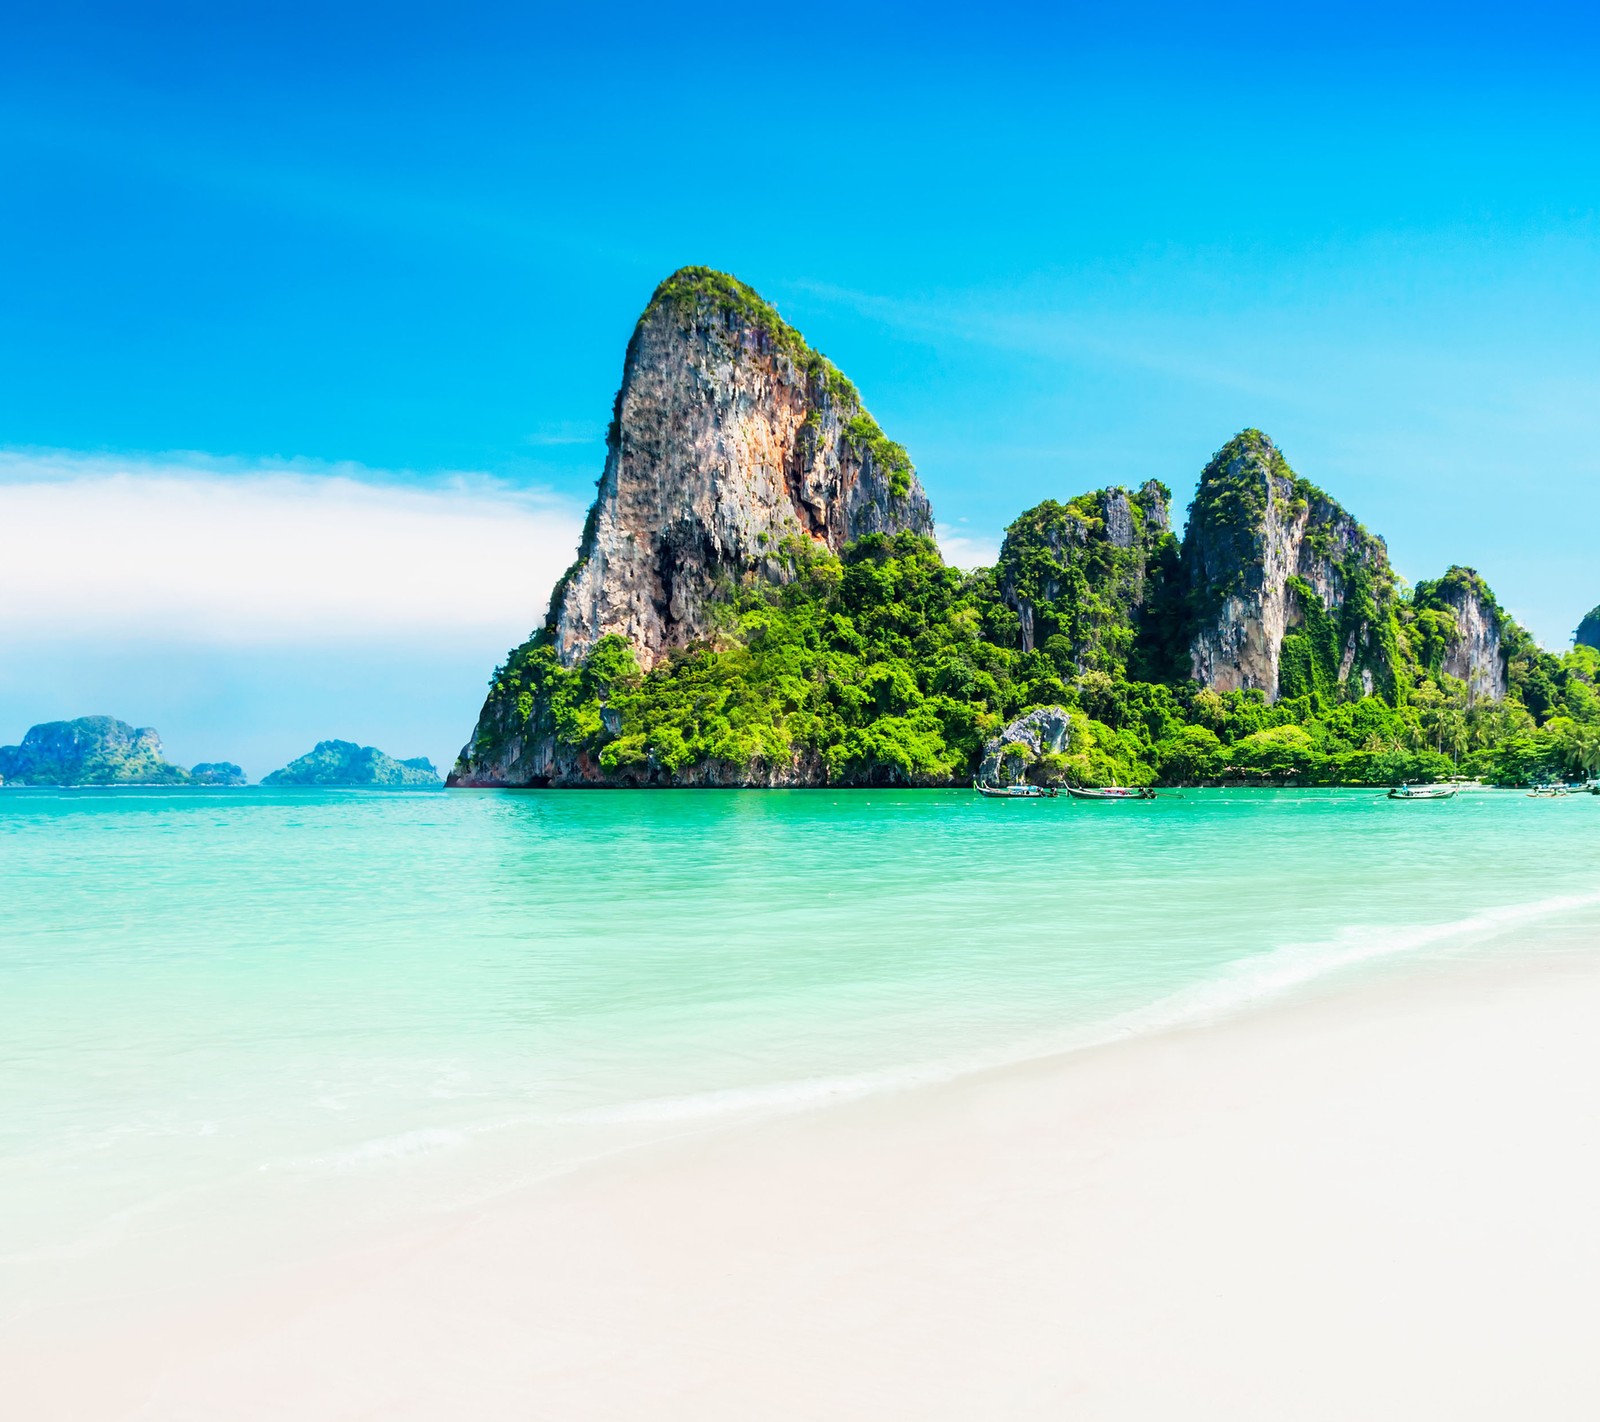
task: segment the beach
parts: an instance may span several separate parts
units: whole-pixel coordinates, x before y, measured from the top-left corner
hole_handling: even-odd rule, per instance
[[[1586,1416],[1594,1409],[1596,1122],[1600,834],[1593,803],[1481,792],[1444,805],[1397,806],[1370,792],[1201,792],[1138,805],[1004,804],[957,792],[530,795],[228,790],[9,793],[0,802],[8,913],[0,948],[0,1372],[19,1415],[62,1422],[246,1418],[1247,1417]]]
[[[1600,1326],[1600,1116],[1592,1085],[1600,1076],[1600,976],[1584,921],[1546,926],[1560,948],[1533,958],[1497,952],[1395,969],[1194,1025],[929,1086],[679,1136],[592,1162],[463,1214],[348,1252],[171,1297],[159,1290],[11,1332],[3,1360],[12,1400],[29,1418],[401,1418],[1094,1417],[1359,1418],[1592,1416],[1600,1406],[1600,1371],[1591,1344]]]

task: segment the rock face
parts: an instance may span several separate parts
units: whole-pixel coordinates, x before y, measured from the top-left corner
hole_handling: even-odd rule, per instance
[[[320,741],[313,750],[263,779],[262,784],[269,786],[324,786],[404,788],[439,788],[440,781],[437,769],[424,757],[398,761],[372,747],[362,747],[347,740]]]
[[[574,666],[608,632],[625,636],[646,671],[665,653],[700,639],[708,632],[707,607],[720,584],[754,574],[781,582],[789,572],[779,548],[792,536],[816,540],[835,550],[863,534],[909,529],[932,536],[932,510],[903,449],[887,439],[864,408],[854,387],[749,287],[722,273],[687,267],[658,287],[629,344],[598,492],[574,565],[553,593],[547,623],[562,663]]]
[[[1049,500],[1024,513],[1008,528],[995,572],[1001,598],[1018,616],[1020,645],[1025,652],[1040,647],[1053,652],[1063,674],[1124,667],[1162,588],[1176,573],[1177,544],[1170,530],[1170,491],[1152,480],[1135,493],[1116,486],[1062,503]]]
[[[201,763],[191,767],[190,774],[192,783],[199,786],[228,787],[245,786],[248,782],[241,767],[232,763],[221,762],[219,763]]]
[[[188,783],[190,772],[166,761],[159,736],[152,728],[135,728],[110,716],[92,716],[32,726],[20,745],[0,747],[0,781],[14,785],[176,785]]]
[[[1489,588],[1475,570],[1457,566],[1436,582],[1420,582],[1413,593],[1413,608],[1446,613],[1447,618],[1437,667],[1429,667],[1465,683],[1469,700],[1505,698],[1508,688],[1507,658],[1503,643],[1505,617]]]
[[[1007,785],[1020,783],[1026,779],[1029,770],[1045,755],[1062,753],[1067,746],[1070,728],[1070,717],[1065,708],[1057,705],[1036,708],[1007,725],[1000,734],[986,743],[978,777],[984,784]]]
[[[1575,634],[1576,645],[1589,647],[1600,651],[1600,607],[1596,607],[1585,616]]]
[[[1395,585],[1384,544],[1319,489],[1296,476],[1272,441],[1256,429],[1236,435],[1205,467],[1182,545],[1194,620],[1189,650],[1193,678],[1214,691],[1257,689],[1269,700],[1314,692],[1327,699],[1393,689],[1396,672]]]
[[[932,537],[932,510],[904,448],[887,438],[863,406],[855,387],[752,290],[732,277],[703,268],[685,268],[658,287],[630,339],[608,439],[605,465],[574,564],[552,592],[544,629],[512,657],[548,645],[566,668],[580,665],[607,635],[627,639],[639,667],[647,671],[670,652],[708,638],[718,594],[746,579],[790,580],[794,564],[784,548],[796,539],[837,549],[866,534],[909,531]],[[559,743],[544,706],[519,703],[491,688],[475,732],[450,775],[451,785],[597,784],[598,769]],[[777,783],[818,783],[819,767],[784,768]]]

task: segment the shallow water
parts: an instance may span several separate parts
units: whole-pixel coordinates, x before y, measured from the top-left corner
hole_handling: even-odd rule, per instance
[[[1482,950],[1529,952],[1600,916],[1600,798],[1548,801],[1482,791],[1442,804],[1392,805],[1374,791],[1192,792],[1141,805],[986,801],[968,792],[389,793],[241,790],[0,792],[0,1318],[111,1291],[155,1268],[176,1280],[279,1261],[371,1229],[459,1208],[574,1161],[655,1135],[902,1084],[1215,1014],[1350,968],[1407,954]]]

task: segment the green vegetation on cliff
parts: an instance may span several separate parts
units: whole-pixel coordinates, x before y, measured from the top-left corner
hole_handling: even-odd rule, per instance
[[[1181,639],[1185,626],[1178,575],[1179,544],[1168,525],[1169,490],[1152,481],[1136,494],[1117,488],[1081,495],[1064,504],[1051,499],[1025,512],[1008,527],[995,572],[1002,601],[1017,613],[1019,644],[1024,652],[1042,647],[1060,667],[1153,681],[1167,679],[1178,659],[1173,635]]]
[[[1035,509],[1014,524],[999,569],[964,573],[943,564],[932,542],[910,534],[864,537],[837,557],[798,539],[783,550],[796,576],[785,586],[756,581],[730,591],[716,636],[642,673],[625,638],[607,636],[580,667],[564,669],[546,639],[537,638],[513,654],[491,684],[490,701],[521,734],[547,738],[578,753],[609,783],[660,784],[737,779],[741,772],[757,783],[815,780],[820,769],[833,784],[946,784],[971,775],[987,738],[1030,707],[1060,704],[1072,712],[1070,745],[1049,767],[1055,776],[1082,783],[1280,782],[1382,784],[1476,772],[1511,783],[1585,769],[1600,738],[1600,655],[1585,648],[1560,659],[1517,641],[1511,693],[1503,703],[1469,698],[1465,686],[1427,664],[1438,629],[1424,608],[1402,602],[1393,615],[1396,687],[1387,695],[1353,695],[1337,678],[1340,628],[1308,586],[1296,586],[1305,621],[1286,651],[1285,695],[1270,706],[1259,692],[1216,693],[1184,678],[1142,679],[1129,671],[1144,642],[1160,647],[1161,629],[1134,630],[1141,612],[1115,558],[1079,582],[1080,564],[1043,554],[1055,531],[1072,530],[1062,548],[1091,548],[1104,494]],[[1169,534],[1146,538],[1145,591],[1170,555]],[[1034,595],[1036,646],[1025,648],[1016,603],[1022,592]]]

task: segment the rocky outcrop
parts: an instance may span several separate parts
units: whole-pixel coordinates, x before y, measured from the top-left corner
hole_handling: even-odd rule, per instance
[[[807,544],[834,549],[872,533],[933,535],[931,507],[903,447],[888,439],[864,407],[854,386],[747,285],[706,268],[685,268],[658,287],[630,339],[608,438],[605,465],[575,561],[552,593],[544,627],[507,665],[547,647],[563,667],[580,666],[608,636],[626,640],[638,668],[647,671],[669,653],[707,639],[714,633],[714,607],[729,590],[748,580],[789,581]],[[497,680],[449,781],[462,786],[602,783],[607,777],[558,738],[546,706]],[[813,766],[774,769],[777,783],[817,783]]]
[[[678,271],[658,288],[630,339],[596,500],[574,565],[553,594],[547,625],[562,663],[573,666],[607,633],[626,637],[646,671],[666,652],[702,639],[710,629],[706,611],[720,587],[751,575],[782,582],[790,575],[783,545],[792,537],[813,540],[835,550],[863,534],[909,529],[932,536],[931,508],[904,450],[884,436],[849,381],[744,283],[701,267]]]
[[[1070,728],[1070,717],[1065,708],[1053,705],[1034,709],[1007,725],[1001,733],[986,743],[977,778],[984,784],[1005,785],[1021,783],[1046,755],[1063,753],[1067,747]]]
[[[238,787],[248,784],[246,775],[240,766],[227,762],[218,763],[198,763],[190,769],[191,783],[200,786],[225,787]]]
[[[1576,645],[1600,650],[1600,607],[1596,607],[1585,616],[1575,634]]]
[[[1507,657],[1503,637],[1507,622],[1492,592],[1476,570],[1456,566],[1437,581],[1418,582],[1411,603],[1415,611],[1431,610],[1445,615],[1440,646],[1426,669],[1441,672],[1466,684],[1469,701],[1480,699],[1501,700],[1508,691]]]
[[[282,787],[295,786],[402,788],[438,788],[441,783],[437,769],[425,757],[397,760],[372,747],[362,747],[350,741],[330,740],[317,743],[313,750],[263,779],[262,785]]]
[[[1246,430],[1223,447],[1204,470],[1184,538],[1183,551],[1194,621],[1189,650],[1193,678],[1215,691],[1259,690],[1270,702],[1283,695],[1315,694],[1325,701],[1379,690],[1392,695],[1396,671],[1395,583],[1384,544],[1318,488],[1296,475],[1270,439],[1258,430]]]
[[[1007,530],[995,573],[1001,598],[1017,615],[1019,643],[1025,652],[1041,648],[1054,653],[1062,674],[1121,669],[1140,634],[1160,589],[1175,573],[1177,546],[1170,530],[1170,493],[1163,485],[1149,480],[1136,494],[1119,486],[1080,496],[1065,504],[1050,499],[1023,514]]]
[[[150,728],[135,728],[110,716],[93,716],[32,726],[19,745],[0,747],[0,780],[12,785],[181,785],[189,782],[190,772],[167,761],[157,732]]]

